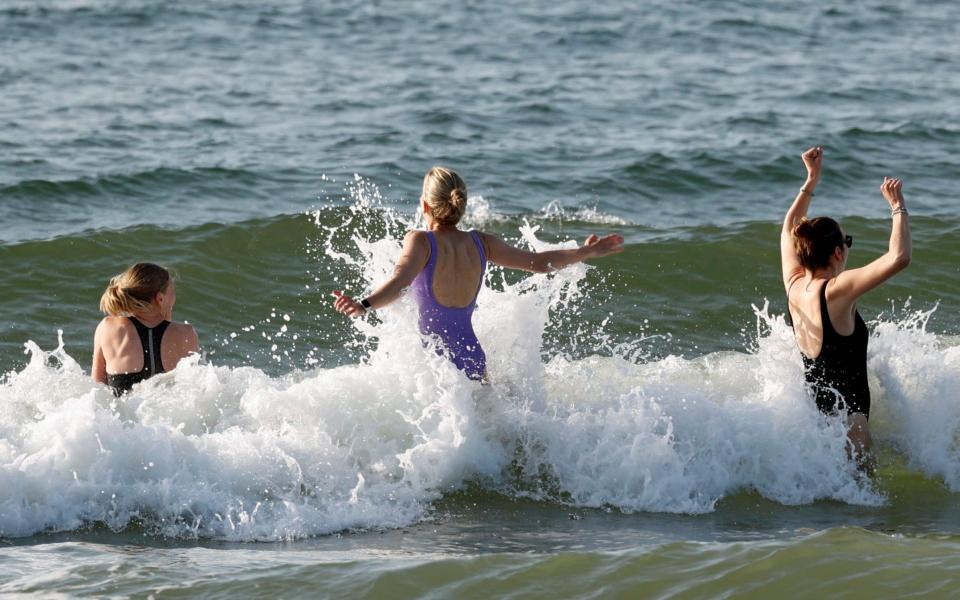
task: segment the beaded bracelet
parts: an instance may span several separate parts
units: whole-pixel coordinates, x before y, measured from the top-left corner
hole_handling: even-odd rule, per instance
[[[901,207],[896,208],[891,211],[891,216],[895,216],[899,214],[903,214],[907,215],[909,214],[906,208],[901,206]]]

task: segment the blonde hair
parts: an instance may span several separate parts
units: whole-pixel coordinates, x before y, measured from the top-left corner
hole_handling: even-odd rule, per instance
[[[142,262],[133,265],[121,274],[111,278],[110,282],[100,300],[100,310],[105,314],[113,316],[128,316],[148,311],[157,293],[165,290],[172,279],[171,273],[165,268],[155,264]]]
[[[467,190],[466,185],[462,178],[453,170],[442,166],[435,166],[427,172],[424,178],[422,198],[429,207],[430,215],[435,222],[442,225],[456,225],[465,213],[467,201]]]

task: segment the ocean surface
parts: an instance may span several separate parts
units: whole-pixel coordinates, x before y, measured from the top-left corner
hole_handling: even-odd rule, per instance
[[[960,85],[960,6],[951,1],[777,2],[341,2],[193,0],[3,0],[0,17],[0,594],[186,597],[956,597],[960,588]],[[886,250],[891,218],[878,189],[884,175],[902,177],[915,241],[912,266],[859,303],[871,330],[869,365],[878,472],[865,478],[846,460],[843,424],[819,415],[804,392],[801,360],[788,325],[779,267],[779,222],[805,176],[799,154],[815,143],[825,147],[824,174],[810,213],[834,215],[855,239],[849,265],[860,267]],[[389,276],[405,230],[421,225],[415,211],[423,173],[437,163],[462,173],[471,194],[465,224],[535,250],[570,245],[592,233],[623,233],[625,253],[546,276],[490,270],[473,323],[489,357],[490,386],[472,383],[421,342],[409,300],[352,323],[331,310],[331,289],[362,295]],[[177,318],[196,325],[205,354],[145,383],[120,401],[88,378],[98,299],[110,277],[140,259],[168,265],[179,273]]]

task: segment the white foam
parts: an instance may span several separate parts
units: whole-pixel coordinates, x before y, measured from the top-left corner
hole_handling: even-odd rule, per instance
[[[873,375],[872,388],[879,391],[884,401],[878,403],[872,421],[885,437],[901,449],[908,458],[911,466],[933,476],[942,477],[949,489],[960,492],[960,403],[957,398],[960,387],[960,347],[955,340],[940,338],[926,329],[934,309],[927,311],[910,311],[908,302],[902,312],[907,313],[898,320],[875,323],[868,368]]]
[[[742,490],[754,490],[774,501],[794,505],[826,499],[873,505],[885,500],[847,461],[843,423],[821,416],[803,392],[801,363],[792,335],[782,318],[757,309],[758,344],[752,351],[717,353],[694,359],[671,357],[639,363],[622,357],[643,354],[632,348],[572,361],[541,347],[548,320],[577,311],[588,266],[578,265],[555,274],[537,275],[481,293],[474,324],[488,355],[491,387],[472,382],[420,341],[413,304],[406,299],[378,313],[378,321],[353,321],[360,333],[379,342],[362,363],[271,377],[254,367],[230,368],[187,361],[174,371],[146,381],[120,401],[90,379],[61,347],[47,353],[28,342],[31,361],[22,371],[10,373],[0,385],[0,536],[23,536],[46,530],[67,530],[98,522],[120,529],[134,522],[164,534],[242,540],[280,540],[358,528],[398,527],[429,517],[431,504],[443,494],[472,482],[491,489],[585,506],[637,511],[700,513],[713,510],[719,499]],[[909,319],[878,325],[870,346],[877,440],[899,445],[916,467],[960,489],[956,437],[960,415],[955,398],[960,351]],[[354,232],[345,246],[326,252],[329,260],[345,254],[371,287],[388,276],[400,245],[399,239],[372,240]],[[525,224],[519,233],[533,248],[544,249],[535,227]]]

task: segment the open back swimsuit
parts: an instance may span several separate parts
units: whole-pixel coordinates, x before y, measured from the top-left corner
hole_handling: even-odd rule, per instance
[[[823,333],[821,350],[818,356],[812,360],[801,352],[807,382],[815,389],[817,409],[826,414],[835,414],[839,408],[844,407],[851,413],[860,413],[869,418],[870,404],[870,395],[867,373],[867,350],[869,335],[868,329],[859,312],[855,312],[855,327],[853,333],[847,336],[837,333],[830,320],[825,293],[826,283],[820,289],[820,310]]]
[[[476,306],[476,298],[482,284],[487,261],[483,244],[478,232],[471,230],[470,235],[476,245],[481,261],[480,282],[470,304],[463,307],[451,307],[440,304],[434,294],[433,287],[438,251],[436,239],[433,232],[427,231],[430,248],[430,254],[427,264],[412,283],[412,292],[419,308],[419,323],[421,332],[425,335],[438,337],[441,343],[437,349],[439,353],[447,353],[454,364],[472,380],[482,380],[485,374],[486,357],[472,327],[472,316]]]
[[[133,317],[128,317],[135,327],[143,349],[143,367],[138,373],[107,374],[107,383],[113,390],[116,397],[130,390],[134,384],[138,383],[156,374],[165,372],[162,362],[161,349],[161,343],[164,332],[171,322],[165,320],[150,329]]]

